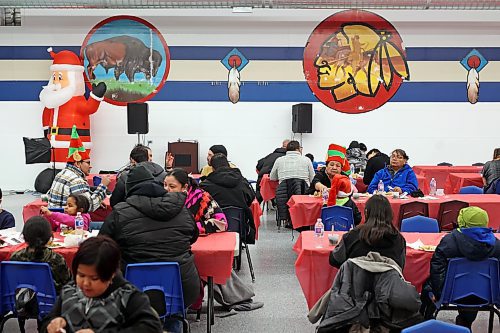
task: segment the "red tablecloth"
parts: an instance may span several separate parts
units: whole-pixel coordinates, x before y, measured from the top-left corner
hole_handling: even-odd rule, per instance
[[[262,216],[262,212],[263,213],[260,205],[256,199],[255,198],[250,207],[250,209],[251,209],[254,222],[256,229],[256,233],[255,237],[257,241],[258,239],[258,232],[260,225],[260,217]]]
[[[47,206],[47,203],[42,201],[40,198],[23,206],[23,217],[24,223],[31,217],[40,215],[40,208],[43,206]],[[111,213],[112,209],[110,205],[109,196],[102,201],[107,208],[100,208],[95,211],[90,213],[92,221],[104,221],[107,216]]]
[[[444,190],[444,194],[456,194],[460,192],[460,188],[467,186],[477,186],[482,188],[484,186],[481,174],[477,173],[450,173],[447,178],[445,183]]]
[[[388,198],[391,204],[393,211],[393,222],[396,226],[401,204],[413,201],[417,201],[426,202],[429,207],[429,216],[436,219],[440,204],[446,201],[457,200],[467,202],[472,206],[477,206],[487,211],[489,216],[489,226],[497,230],[500,225],[500,196],[493,194],[469,194],[467,195],[455,194],[438,197],[433,200],[427,200],[415,198],[401,199],[396,199]],[[306,195],[294,195],[288,202],[289,210],[294,228],[314,225],[321,212],[322,198],[313,197]],[[364,197],[357,199],[353,199],[362,215],[362,221],[364,221],[364,213],[366,202],[369,198]]]
[[[447,178],[450,173],[480,173],[483,167],[479,166],[413,166],[412,168],[416,174],[425,177],[425,183],[428,185],[433,177],[437,183],[437,188],[444,188]]]
[[[234,252],[236,241],[235,233],[230,232],[210,234],[204,237],[199,237],[197,241],[192,245],[192,251],[195,256],[195,264],[201,277],[206,279],[207,276],[213,276],[215,284],[224,284],[231,274]],[[61,254],[65,259],[69,268],[77,251],[77,247],[66,248],[54,248],[55,252]],[[25,248],[25,243],[17,245],[4,247],[0,248],[0,261],[7,260],[10,258],[11,254],[20,249]],[[54,235],[54,239],[62,241],[62,239],[58,232]]]
[[[102,177],[109,176],[110,180],[110,183],[107,188],[108,188],[108,190],[112,192],[114,189],[117,181],[116,174],[90,174],[86,177],[87,183],[88,181],[89,186],[93,186],[93,177],[96,176]]]
[[[309,310],[317,301],[332,285],[338,270],[329,265],[329,254],[335,247],[329,245],[327,235],[333,232],[325,232],[325,236],[321,240],[322,248],[316,248],[316,240],[312,231],[305,231],[300,234],[294,247],[294,250],[298,255],[295,265],[295,271],[308,305]],[[423,284],[429,276],[430,272],[430,263],[433,253],[414,249],[406,247],[406,263],[403,273],[404,277],[416,287],[419,293]],[[419,239],[426,245],[438,245],[445,233],[438,234],[428,233],[402,233],[407,243],[413,243]],[[342,234],[342,232],[335,232],[333,233]],[[496,238],[500,238],[498,233]]]
[[[261,178],[260,187],[260,192],[264,201],[267,201],[272,199],[275,198],[276,190],[278,186],[279,181],[271,181],[269,177],[269,174],[264,174],[262,180]]]

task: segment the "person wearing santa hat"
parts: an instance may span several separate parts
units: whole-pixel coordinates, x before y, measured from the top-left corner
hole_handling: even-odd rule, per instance
[[[63,168],[65,164],[73,125],[75,125],[89,154],[91,148],[90,125],[90,115],[97,111],[106,91],[106,85],[102,82],[93,87],[90,97],[86,99],[84,95],[85,91],[85,85],[83,73],[84,69],[80,58],[73,52],[66,50],[55,53],[49,47],[48,51],[53,59],[50,69],[52,73],[49,82],[41,91],[39,97],[44,106],[42,121],[45,136],[49,139],[53,149],[51,159],[56,168]]]
[[[331,181],[331,185],[328,198],[327,205],[328,207],[337,205],[340,206],[347,207],[352,209],[354,225],[356,226],[360,223],[362,218],[360,212],[358,208],[354,202],[350,197],[353,192],[353,187],[350,179],[346,176],[339,174],[335,174]]]
[[[66,167],[56,175],[51,187],[47,193],[48,197],[48,202],[49,208],[61,208],[66,205],[67,199],[70,194],[82,194],[89,200],[90,206],[90,211],[94,211],[98,209],[106,196],[106,191],[110,181],[109,176],[103,176],[101,183],[92,193],[85,177],[90,174],[91,166],[90,157],[88,152],[85,148],[77,132],[76,126],[73,126],[70,141]]]

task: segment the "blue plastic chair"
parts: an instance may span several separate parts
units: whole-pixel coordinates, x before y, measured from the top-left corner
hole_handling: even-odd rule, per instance
[[[493,316],[495,312],[500,320],[500,311],[495,306],[500,306],[500,292],[499,263],[496,258],[491,258],[481,261],[472,261],[465,258],[454,258],[449,261],[444,285],[440,299],[435,304],[437,309],[435,315],[441,310],[456,310],[458,306],[464,308],[470,308],[476,310],[490,312],[489,327],[489,332],[492,332]]]
[[[331,231],[333,226],[335,231],[348,231],[354,227],[354,222],[352,208],[348,207],[338,206],[331,206],[329,207],[323,207],[321,211],[321,218],[325,228],[325,231]]]
[[[432,319],[407,328],[401,331],[401,333],[437,333],[435,332],[444,333],[470,333],[469,329],[465,327],[452,324]]]
[[[483,194],[483,189],[479,187],[475,186],[468,186],[460,188],[459,193],[460,194]]]
[[[96,230],[100,230],[104,222],[100,221],[91,221],[89,225],[89,231]]]
[[[151,298],[151,305],[157,312],[161,319],[165,321],[168,317],[177,316],[183,319],[184,332],[189,332],[189,324],[186,319],[186,311],[184,307],[183,290],[179,264],[176,262],[153,262],[149,263],[140,263],[127,265],[124,278],[134,285],[141,291],[146,293],[150,292],[158,291],[162,292],[164,296],[164,304],[155,304]]]
[[[0,332],[2,332],[4,324],[8,319],[17,317],[15,305],[15,293],[17,288],[30,288],[36,292],[39,311],[37,320],[39,321],[49,313],[55,303],[57,297],[50,267],[48,263],[21,262],[11,261],[5,261],[0,264],[0,271],[1,291],[0,298],[2,319],[0,323]],[[12,314],[5,316],[4,315],[12,310]],[[20,325],[25,322],[20,321]]]
[[[405,219],[402,220],[401,232],[409,232],[430,233],[439,233],[439,228],[438,221],[435,219],[423,216],[416,216]]]
[[[242,208],[231,206],[226,207],[221,207],[226,217],[228,224],[227,230],[230,231],[239,233],[239,253],[238,257],[235,257],[236,263],[236,269],[239,270],[241,269],[241,263],[242,249],[245,248],[250,271],[252,279],[252,282],[255,282],[255,275],[251,258],[248,245],[246,242],[247,229],[244,212]]]

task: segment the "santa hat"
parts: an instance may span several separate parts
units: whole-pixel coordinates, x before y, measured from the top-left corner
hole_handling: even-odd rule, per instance
[[[71,51],[65,50],[55,53],[52,48],[48,48],[47,50],[50,54],[53,59],[53,63],[50,67],[50,71],[68,71],[83,72],[84,68],[82,65],[82,61],[78,55]]]
[[[350,174],[350,166],[348,161],[346,157],[346,148],[342,146],[335,144],[330,144],[328,148],[328,151],[326,159],[326,164],[327,164],[331,161],[336,161],[340,163],[342,167],[342,172],[343,172],[348,175]]]
[[[76,129],[76,125],[73,125],[72,130],[67,161],[68,162],[72,162],[72,163],[90,159],[89,153],[86,151]]]
[[[349,178],[343,175],[336,174],[332,179],[330,191],[327,205],[332,206],[336,204],[336,198],[344,198],[348,197],[352,194],[353,190],[352,185]]]

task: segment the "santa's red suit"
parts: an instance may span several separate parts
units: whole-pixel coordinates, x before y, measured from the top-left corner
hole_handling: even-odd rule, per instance
[[[85,148],[90,153],[91,147],[90,124],[90,115],[96,112],[103,98],[91,93],[88,100],[83,96],[85,91],[84,85],[83,70],[80,59],[75,53],[66,50],[54,54],[50,48],[48,49],[53,59],[53,63],[50,68],[52,72],[52,76],[48,84],[40,94],[40,99],[45,106],[42,117],[42,124],[53,149],[52,160],[56,162],[56,168],[63,168],[66,162],[71,134],[72,126],[75,125]],[[101,88],[102,95],[105,95]],[[59,94],[64,96],[55,96]]]

